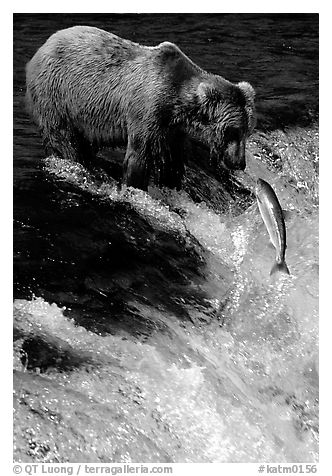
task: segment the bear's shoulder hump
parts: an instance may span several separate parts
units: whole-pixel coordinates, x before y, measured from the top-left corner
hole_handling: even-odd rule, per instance
[[[162,57],[166,59],[167,58],[171,59],[172,58],[177,58],[181,56],[183,56],[183,54],[179,48],[173,43],[166,41],[159,44],[159,45],[154,48],[157,55],[157,56]]]

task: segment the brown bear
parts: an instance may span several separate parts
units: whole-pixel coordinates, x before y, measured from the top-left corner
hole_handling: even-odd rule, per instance
[[[126,146],[123,177],[127,185],[147,190],[150,176],[157,171],[156,182],[161,186],[180,188],[185,168],[185,149],[186,137],[191,137],[207,145],[211,153],[229,169],[245,169],[245,141],[254,126],[254,91],[251,85],[245,82],[234,84],[220,76],[206,72],[189,59],[175,44],[164,42],[155,47],[143,46],[97,28],[88,26],[76,26],[56,32],[50,37],[26,66],[27,105],[41,132],[47,152],[77,161],[92,162],[98,149],[104,146]]]

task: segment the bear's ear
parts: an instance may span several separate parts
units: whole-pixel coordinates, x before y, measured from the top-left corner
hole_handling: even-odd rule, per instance
[[[242,92],[246,100],[249,104],[252,104],[254,102],[255,96],[255,91],[253,87],[247,82],[241,82],[237,85]]]
[[[204,102],[208,100],[213,94],[213,88],[210,84],[205,82],[202,82],[198,85],[197,90],[197,95],[201,102]]]

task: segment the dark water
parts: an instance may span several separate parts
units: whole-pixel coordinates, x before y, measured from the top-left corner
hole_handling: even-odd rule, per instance
[[[14,459],[18,461],[154,461],[193,462],[318,461],[318,15],[183,15],[14,15],[14,318],[15,396]],[[99,170],[94,173],[55,157],[46,158],[36,129],[24,111],[24,65],[52,32],[76,24],[89,24],[109,30],[125,38],[151,45],[167,40],[175,42],[200,66],[234,81],[249,80],[257,91],[258,129],[249,142],[246,172],[223,178],[208,169],[199,150],[190,159],[183,192],[150,188],[149,195],[134,189],[118,191],[115,180],[120,174],[123,151],[105,152],[111,177]],[[268,278],[274,257],[253,197],[253,183],[257,175],[269,181],[275,189],[283,207],[291,211],[287,224],[288,239],[287,260],[292,276]]]

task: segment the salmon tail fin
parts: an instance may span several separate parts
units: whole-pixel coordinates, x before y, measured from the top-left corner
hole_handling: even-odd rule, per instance
[[[290,273],[287,265],[285,261],[280,262],[282,263],[275,262],[270,272],[270,276],[277,272],[277,271],[282,272],[286,274],[290,275]]]

